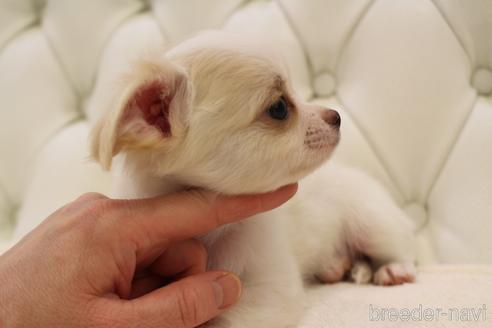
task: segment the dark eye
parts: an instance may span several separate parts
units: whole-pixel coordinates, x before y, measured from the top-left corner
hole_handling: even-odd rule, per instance
[[[268,109],[268,115],[272,118],[276,120],[283,120],[287,119],[288,115],[288,106],[286,101],[284,97],[282,97]]]

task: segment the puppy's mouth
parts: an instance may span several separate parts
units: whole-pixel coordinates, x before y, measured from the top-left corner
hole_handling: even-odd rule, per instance
[[[317,138],[310,141],[306,139],[305,145],[308,150],[306,154],[309,154],[303,163],[296,168],[292,170],[292,175],[299,179],[303,178],[318,168],[329,159],[338,144],[340,139],[340,135],[339,131],[333,131],[327,136],[321,138]]]
[[[338,129],[334,129],[328,132],[320,129],[318,130],[310,131],[306,132],[306,136],[304,144],[310,150],[323,153],[325,152],[332,151],[337,145],[340,139],[340,133]]]

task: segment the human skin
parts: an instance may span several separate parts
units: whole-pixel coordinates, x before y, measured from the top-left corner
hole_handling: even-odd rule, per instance
[[[237,301],[241,292],[241,284],[238,277],[226,271],[206,271],[206,251],[200,242],[194,239],[222,225],[238,221],[258,213],[278,207],[294,195],[298,186],[294,184],[266,194],[237,196],[224,196],[201,190],[190,190],[166,196],[139,200],[114,200],[95,193],[85,194],[55,212],[17,244],[0,257],[0,327],[195,327],[219,315]]]

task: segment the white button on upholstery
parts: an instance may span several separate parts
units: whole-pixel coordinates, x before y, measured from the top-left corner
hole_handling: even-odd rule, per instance
[[[404,211],[413,221],[416,225],[417,227],[421,227],[426,222],[427,218],[427,212],[425,208],[422,204],[418,203],[411,203],[404,206]]]
[[[472,80],[472,84],[475,89],[480,93],[483,94],[487,94],[492,93],[492,71],[489,69],[485,68],[481,68],[477,70],[476,70],[473,76]]]
[[[335,80],[333,76],[330,72],[322,72],[315,78],[313,87],[316,94],[316,95],[321,96],[328,96],[332,94],[335,90],[336,85]]]

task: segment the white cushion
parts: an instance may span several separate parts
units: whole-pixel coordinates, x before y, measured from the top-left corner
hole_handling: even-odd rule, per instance
[[[309,295],[309,307],[300,328],[318,328],[335,327],[339,328],[370,327],[380,328],[387,327],[395,328],[404,327],[420,328],[441,327],[451,328],[466,327],[490,327],[490,310],[492,306],[492,268],[488,266],[436,266],[422,268],[416,284],[387,287],[381,287],[370,285],[358,285],[343,283],[311,288]]]

